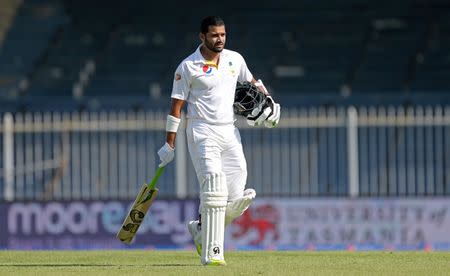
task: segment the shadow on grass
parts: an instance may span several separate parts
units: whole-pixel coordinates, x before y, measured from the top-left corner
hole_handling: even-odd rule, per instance
[[[190,264],[151,264],[141,265],[113,264],[0,264],[0,267],[171,267],[198,266],[200,265]]]

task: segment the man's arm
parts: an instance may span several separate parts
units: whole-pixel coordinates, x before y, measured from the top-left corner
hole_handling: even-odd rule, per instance
[[[184,105],[185,101],[183,100],[172,98],[171,109],[169,115],[173,116],[179,119],[181,118],[181,110]],[[173,148],[175,148],[175,146],[176,132],[167,131],[166,140],[167,143]]]
[[[166,130],[166,140],[165,144],[161,147],[159,151],[157,152],[160,158],[161,162],[159,166],[162,167],[166,165],[171,162],[174,158],[175,143],[176,135],[180,122],[181,114],[181,110],[183,106],[185,101],[173,98],[172,99],[171,110],[167,117]]]
[[[269,92],[268,91],[264,85],[261,80],[257,80],[253,78],[252,77],[251,83],[255,85],[259,90],[261,92],[267,96],[269,96]]]

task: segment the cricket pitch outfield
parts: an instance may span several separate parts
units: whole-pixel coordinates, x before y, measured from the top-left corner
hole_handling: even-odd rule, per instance
[[[195,251],[119,250],[75,251],[0,251],[0,275],[133,275],[245,275],[381,275],[447,275],[450,271],[450,252],[346,252],[323,251],[317,252],[293,251],[227,251],[225,257],[228,265],[224,267],[202,267]]]

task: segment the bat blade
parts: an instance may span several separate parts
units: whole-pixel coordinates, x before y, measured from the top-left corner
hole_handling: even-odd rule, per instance
[[[126,244],[130,244],[137,232],[146,214],[156,197],[158,193],[158,188],[152,188],[154,189],[149,188],[147,184],[144,184],[141,188],[139,193],[137,197],[129,211],[127,216],[124,221],[116,236],[121,241]]]
[[[121,241],[126,244],[130,244],[137,232],[148,210],[152,204],[158,193],[158,189],[154,187],[162,174],[164,170],[165,166],[159,166],[153,178],[149,184],[144,184],[141,188],[138,195],[135,200],[124,221],[116,236]]]

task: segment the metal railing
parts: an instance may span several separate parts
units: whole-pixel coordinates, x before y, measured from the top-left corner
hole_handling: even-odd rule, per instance
[[[242,121],[238,121],[248,165],[248,186],[255,188],[260,196],[278,195],[284,196],[395,196],[450,195],[450,107],[436,107],[405,108],[399,107],[339,108],[312,108],[283,110],[282,118],[278,127],[271,129],[249,127]],[[156,152],[164,141],[165,112],[63,113],[4,114],[2,118],[1,135],[0,189],[4,200],[27,200],[120,198],[127,199],[134,197],[140,185],[150,179],[158,164]],[[158,184],[161,197],[197,197],[198,185],[187,151],[184,132],[181,128],[178,133],[175,163],[170,165]]]

